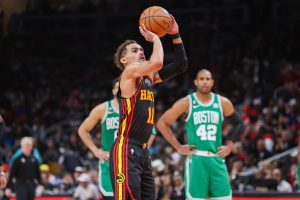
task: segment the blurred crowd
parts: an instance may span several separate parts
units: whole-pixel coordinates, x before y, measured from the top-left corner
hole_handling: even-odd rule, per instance
[[[62,17],[61,24],[38,17],[34,22],[28,20],[27,16],[57,14],[54,8],[39,1],[42,7],[30,8],[21,14],[12,17],[8,27],[8,34],[1,38],[0,61],[0,113],[5,122],[0,139],[0,148],[5,162],[4,168],[8,175],[14,152],[19,148],[20,139],[26,135],[34,138],[34,152],[39,159],[42,176],[42,184],[36,191],[40,194],[73,194],[81,184],[92,184],[98,188],[98,162],[82,143],[77,134],[78,126],[94,106],[111,98],[111,81],[120,74],[113,66],[112,56],[118,43],[128,38],[135,38],[145,46],[147,54],[150,45],[141,40],[134,20],[138,15],[124,16],[130,21],[123,24],[124,15],[118,15],[119,6],[108,6],[108,2],[122,5],[121,1],[85,1],[106,3],[110,11],[116,12],[116,16],[108,19],[117,23],[118,27],[109,25],[101,18],[90,24],[84,24],[84,29],[93,31],[85,33],[75,29],[70,18]],[[227,160],[228,171],[234,191],[273,191],[290,192],[299,190],[299,185],[296,180],[297,168],[295,154],[290,154],[274,161],[264,160],[294,147],[299,143],[300,127],[300,64],[298,54],[300,50],[300,20],[272,19],[273,14],[266,5],[262,6],[257,0],[252,5],[242,4],[242,9],[247,8],[247,14],[242,21],[238,13],[235,18],[204,13],[196,13],[188,14],[174,10],[174,14],[178,21],[191,67],[184,75],[156,86],[156,118],[178,99],[194,91],[193,80],[197,71],[202,68],[207,68],[212,71],[215,81],[214,91],[228,97],[242,115],[246,128]],[[153,161],[153,171],[158,199],[184,199],[183,168],[183,157],[172,149],[159,133],[150,149]],[[172,125],[181,142],[186,143],[184,124],[183,120]],[[167,37],[163,39],[166,63],[170,60],[172,50]],[[229,121],[225,121],[223,129],[224,141],[232,129]],[[100,146],[101,132],[99,127],[92,132],[96,143]],[[42,31],[48,22],[56,31],[68,27],[59,33]],[[77,14],[83,14],[95,7],[86,6],[75,9]],[[99,13],[98,8],[105,9],[100,4],[92,13]],[[73,16],[74,13],[66,12],[62,14]],[[143,3],[137,9],[149,4]],[[238,3],[240,1],[223,1]]]

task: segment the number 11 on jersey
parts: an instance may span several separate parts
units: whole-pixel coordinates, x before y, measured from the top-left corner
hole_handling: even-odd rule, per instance
[[[150,124],[154,124],[154,107],[149,107],[148,110],[148,116],[147,123]]]

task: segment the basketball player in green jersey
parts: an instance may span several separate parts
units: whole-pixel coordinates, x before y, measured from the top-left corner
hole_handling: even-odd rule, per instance
[[[224,158],[231,153],[234,143],[243,129],[243,122],[241,118],[234,109],[230,100],[226,98],[211,92],[214,82],[210,71],[203,69],[198,72],[194,83],[197,88],[197,91],[179,100],[168,110],[161,116],[157,123],[157,128],[171,145],[180,153],[184,155],[189,155],[186,160],[185,165],[185,185],[186,199],[190,199],[205,200],[206,198],[222,200],[228,200],[232,199],[231,190],[228,174]],[[172,132],[169,126],[182,115],[185,115],[185,121],[188,139],[188,145],[181,145]],[[222,124],[224,116],[229,117],[234,124],[234,130],[225,145],[222,145]]]
[[[111,100],[107,101],[98,105],[93,109],[88,117],[84,121],[79,128],[78,133],[84,143],[93,153],[99,160],[99,182],[100,190],[103,196],[104,200],[108,200],[113,199],[113,192],[110,178],[109,161],[109,152],[112,145],[116,137],[117,132],[119,127],[119,105],[116,96],[119,86],[119,79],[115,79],[113,82],[113,87],[112,92],[115,97]],[[102,140],[101,143],[102,143],[101,148],[98,148],[91,139],[90,132],[98,123],[101,123]],[[154,140],[157,131],[153,128],[152,134],[148,142],[148,148]]]

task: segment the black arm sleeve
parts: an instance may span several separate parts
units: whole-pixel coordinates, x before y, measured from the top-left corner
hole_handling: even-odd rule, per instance
[[[188,67],[188,62],[186,56],[184,47],[183,43],[178,43],[180,44],[173,44],[174,46],[174,63],[172,63],[168,64],[161,69],[158,73],[160,77],[161,80],[164,81],[169,79],[177,75],[186,71]]]
[[[245,126],[241,117],[240,114],[235,111],[234,110],[233,114],[228,117],[231,121],[233,125],[234,128],[232,132],[228,135],[228,139],[234,142],[238,141],[240,137],[240,134],[244,131],[245,127]]]

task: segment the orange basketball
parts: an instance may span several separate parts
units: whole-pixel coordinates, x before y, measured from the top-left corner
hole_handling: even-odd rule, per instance
[[[155,33],[160,37],[162,37],[167,34],[170,30],[172,22],[172,20],[168,12],[168,11],[161,7],[157,6],[151,6],[153,7],[148,7],[148,8],[144,10],[140,16],[139,22],[140,26],[143,24],[145,25],[148,30]]]

